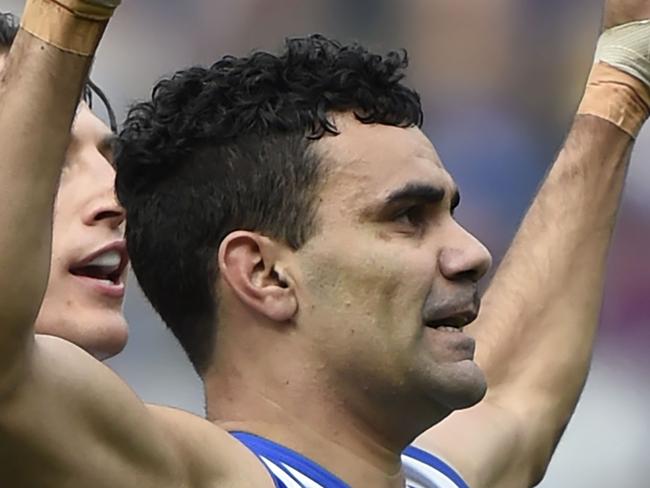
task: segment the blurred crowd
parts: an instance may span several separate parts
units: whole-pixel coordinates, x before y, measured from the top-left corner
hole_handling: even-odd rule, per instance
[[[486,243],[497,261],[503,255],[526,209],[568,129],[590,67],[594,45],[598,35],[601,3],[590,0],[405,0],[144,0],[124,0],[100,50],[93,77],[108,93],[120,117],[132,101],[147,96],[158,77],[197,63],[209,64],[228,53],[241,55],[258,48],[277,49],[284,38],[318,32],[347,41],[357,40],[381,52],[406,47],[412,63],[408,82],[420,91],[425,105],[425,129],[461,188],[462,201],[457,217]],[[639,137],[610,260],[601,331],[591,376],[578,410],[542,487],[648,487],[650,468],[643,453],[650,447],[650,419],[647,414],[650,386],[646,380],[650,365],[650,132]],[[201,391],[187,361],[149,308],[133,280],[126,310],[132,328],[131,341],[124,354],[110,363],[147,401],[170,403],[202,414]],[[23,0],[0,0],[0,11],[21,12]]]

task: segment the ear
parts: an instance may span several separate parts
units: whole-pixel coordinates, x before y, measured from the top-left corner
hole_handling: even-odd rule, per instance
[[[285,272],[283,264],[279,260],[284,246],[268,238],[250,231],[235,231],[228,235],[220,244],[218,256],[220,274],[234,293],[244,304],[264,316],[276,322],[285,322],[291,319],[297,313],[298,305],[293,284]]]

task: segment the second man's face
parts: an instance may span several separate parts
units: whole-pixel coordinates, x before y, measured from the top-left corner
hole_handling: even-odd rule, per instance
[[[85,104],[81,104],[75,119],[54,209],[53,240],[51,270],[45,298],[36,323],[36,332],[56,335],[75,343],[100,359],[107,358],[121,351],[126,343],[128,331],[122,308],[125,292],[127,260],[124,238],[124,211],[117,203],[114,193],[114,170],[111,164],[111,133],[105,125],[95,117]]]
[[[336,120],[341,135],[326,138],[316,143],[327,173],[318,214],[320,229],[296,254],[300,271],[298,290],[299,317],[314,346],[321,350],[338,389],[346,390],[346,397],[361,400],[383,398],[388,406],[391,398],[408,398],[415,403],[445,414],[454,409],[470,406],[481,399],[486,389],[483,374],[474,362],[474,342],[461,329],[462,324],[472,319],[478,311],[477,281],[489,268],[492,259],[485,247],[459,225],[451,215],[458,196],[455,184],[443,167],[432,145],[419,129],[360,124],[352,116],[339,116]]]

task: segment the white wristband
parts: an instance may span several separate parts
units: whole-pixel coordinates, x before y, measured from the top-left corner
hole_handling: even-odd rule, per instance
[[[650,20],[642,20],[628,23],[611,28],[603,32],[598,41],[595,56],[595,63],[604,62],[642,81],[650,88]]]

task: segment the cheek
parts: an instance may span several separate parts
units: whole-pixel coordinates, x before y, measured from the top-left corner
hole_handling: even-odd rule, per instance
[[[71,218],[71,209],[72,205],[71,201],[73,198],[74,188],[71,188],[62,178],[55,198],[53,210],[53,225],[54,229],[61,226],[67,220]]]
[[[70,254],[69,243],[76,237],[70,234],[70,224],[61,218],[60,214],[55,214],[54,217],[52,233],[52,247],[50,276],[50,280],[61,277],[59,275],[67,274],[68,261],[66,256]]]
[[[50,270],[44,305],[49,310],[61,314],[75,307],[76,299],[73,278],[69,271],[71,254],[83,240],[81,236],[73,232],[74,226],[69,216],[66,220],[65,212],[56,212],[53,219],[52,242],[50,266]]]
[[[434,272],[433,259],[428,262],[421,251],[398,243],[387,241],[374,237],[363,239],[347,239],[345,243],[327,243],[304,256],[304,281],[311,312],[315,315],[337,320],[339,326],[370,328],[375,331],[384,330],[393,337],[400,334],[411,334],[413,327],[401,327],[405,323],[420,325],[422,305],[429,292]]]
[[[61,186],[57,195],[54,207],[52,226],[52,260],[53,270],[58,265],[67,267],[67,262],[63,262],[77,256],[71,256],[71,253],[78,252],[79,246],[85,245],[88,240],[84,230],[83,219],[83,209],[75,197],[74,189],[69,186]]]
[[[74,301],[74,296],[67,287],[66,278],[54,269],[50,274],[45,295],[35,323],[35,328],[37,333],[44,333],[57,335],[65,337],[65,328],[70,317],[74,315],[76,308]]]

